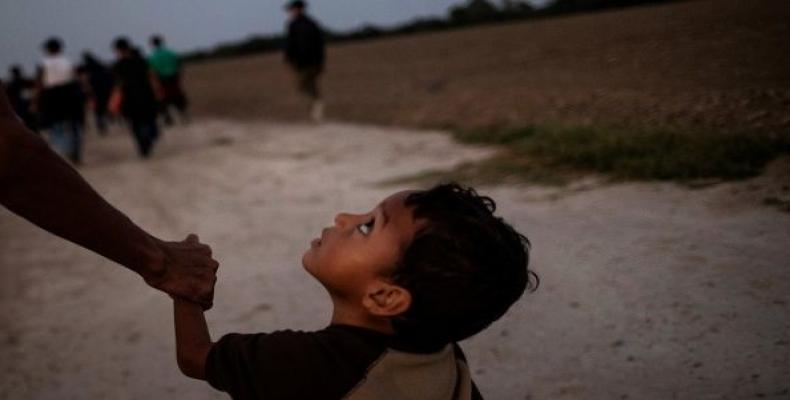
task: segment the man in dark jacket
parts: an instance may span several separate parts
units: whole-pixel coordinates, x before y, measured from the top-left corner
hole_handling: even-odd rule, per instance
[[[288,3],[286,8],[291,18],[287,28],[287,34],[285,46],[285,60],[294,70],[300,90],[311,98],[311,117],[317,121],[323,119],[323,105],[317,81],[324,68],[325,57],[323,32],[316,22],[305,14],[306,5],[304,1],[296,0]]]
[[[148,158],[159,135],[159,130],[156,119],[158,111],[158,105],[153,85],[154,76],[147,62],[125,37],[119,37],[114,42],[113,46],[117,56],[117,60],[113,67],[115,76],[116,88],[121,92],[121,113],[128,121],[137,143],[140,156],[144,158]]]

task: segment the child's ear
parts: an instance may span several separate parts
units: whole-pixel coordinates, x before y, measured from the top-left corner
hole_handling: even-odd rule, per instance
[[[397,285],[380,281],[369,287],[363,299],[363,305],[372,315],[384,317],[392,317],[403,313],[409,309],[412,300],[410,292],[406,289]]]

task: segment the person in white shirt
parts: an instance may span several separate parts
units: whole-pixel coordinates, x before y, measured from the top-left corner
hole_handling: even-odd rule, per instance
[[[50,142],[57,151],[76,165],[81,164],[82,154],[82,132],[84,105],[82,94],[75,72],[74,66],[68,58],[62,54],[63,44],[59,38],[52,37],[43,44],[45,56],[39,68],[39,83],[40,91],[38,104],[43,126],[49,130]]]

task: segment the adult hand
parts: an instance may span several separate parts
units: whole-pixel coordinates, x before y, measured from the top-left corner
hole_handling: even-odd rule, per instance
[[[218,262],[212,258],[212,251],[210,247],[200,242],[197,235],[191,234],[182,242],[166,242],[157,239],[157,244],[162,253],[162,267],[161,272],[154,275],[142,275],[145,280],[150,286],[167,293],[174,297],[188,300],[200,304],[205,311],[213,306],[214,285],[216,281],[216,272],[219,266]]]
[[[211,308],[218,264],[212,257],[210,247],[199,242],[197,236],[191,235],[183,242],[165,242],[151,236],[105,200],[71,167],[52,151],[40,137],[27,130],[12,109],[4,90],[0,86],[0,205],[51,233],[91,250],[140,274],[149,285],[174,296],[200,304],[205,309]],[[83,221],[93,221],[89,225]]]

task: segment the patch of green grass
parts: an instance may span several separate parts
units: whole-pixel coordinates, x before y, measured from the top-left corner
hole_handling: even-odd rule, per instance
[[[519,175],[528,181],[534,181],[532,177],[567,175],[568,171],[592,172],[605,174],[617,179],[660,180],[690,181],[700,179],[741,179],[758,175],[767,163],[782,154],[790,153],[787,139],[772,138],[764,135],[752,134],[727,134],[711,132],[685,132],[675,129],[645,129],[641,130],[611,129],[583,126],[545,126],[540,125],[514,129],[491,129],[455,132],[455,136],[460,142],[501,146],[505,154],[483,162],[482,170],[496,171],[504,169],[506,173]],[[461,170],[469,170],[471,166],[461,166]]]
[[[450,170],[428,170],[412,175],[405,176],[382,182],[383,185],[413,183],[428,187],[438,182],[456,181],[474,185],[482,184],[525,183],[523,182],[536,183],[549,186],[563,185],[568,182],[571,176],[576,175],[572,171],[556,168],[545,168],[532,166],[529,160],[506,153],[498,155],[481,161],[464,163]]]

